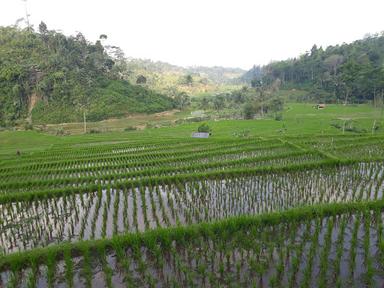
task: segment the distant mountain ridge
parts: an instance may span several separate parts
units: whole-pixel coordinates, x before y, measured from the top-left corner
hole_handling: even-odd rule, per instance
[[[244,74],[246,70],[239,68],[216,66],[209,67],[207,66],[189,66],[185,67],[176,65],[161,61],[153,61],[149,59],[142,59],[138,58],[128,57],[127,59],[128,67],[134,69],[136,65],[136,67],[145,69],[149,71],[156,72],[170,72],[190,74],[200,74],[201,77],[205,77],[210,80],[217,83],[226,83],[230,82]]]
[[[125,66],[124,69],[126,73],[123,77],[133,83],[140,83],[159,92],[164,93],[172,97],[177,93],[184,92],[191,96],[206,93],[213,93],[219,90],[224,90],[232,86],[240,85],[244,82],[240,78],[246,71],[242,69],[238,68],[218,67],[220,66],[210,67],[200,66],[184,67],[175,65],[160,61],[154,61],[147,59],[141,59],[129,57],[121,64]]]

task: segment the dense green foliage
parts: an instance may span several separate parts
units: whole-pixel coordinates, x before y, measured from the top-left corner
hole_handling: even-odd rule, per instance
[[[158,87],[175,84],[176,79],[180,80],[187,76],[193,78],[188,82],[194,81],[203,84],[213,83],[218,84],[235,84],[239,82],[239,78],[245,71],[239,68],[219,67],[220,66],[210,67],[200,66],[182,67],[159,61],[153,61],[146,59],[127,58],[124,64],[126,66],[127,76],[132,79],[138,78],[139,76],[148,76],[146,80],[151,84]],[[175,80],[171,78],[175,76]]]
[[[207,123],[202,123],[198,128],[198,132],[203,132],[207,133],[211,132],[211,130]]]
[[[173,108],[175,104],[173,100],[167,97],[142,87],[129,84],[128,82],[119,80],[99,79],[97,84],[92,89],[90,100],[87,110],[87,119],[90,121],[96,121],[113,117],[121,117],[127,115],[128,112],[150,113],[159,112]],[[54,102],[50,105],[45,105],[40,102],[32,112],[34,119],[36,118],[36,122],[51,123],[74,122],[79,121],[79,114],[72,115],[66,112],[70,109],[65,103],[61,105]]]
[[[263,67],[262,66],[264,83],[280,82],[283,87],[298,88],[304,88],[311,92],[307,94],[301,100],[310,100],[318,102],[328,101],[326,102],[358,103],[371,101],[376,105],[382,104],[384,91],[384,34],[375,35],[370,35],[363,39],[349,44],[330,46],[325,49],[314,45],[311,50],[296,58],[274,62]],[[247,73],[244,77],[248,79],[261,76],[257,67]]]
[[[195,66],[191,67],[182,67],[159,61],[154,62],[146,59],[126,58],[122,57],[117,64],[123,69],[123,77],[133,83],[137,83],[150,88],[158,92],[163,93],[173,98],[179,97],[181,93],[185,93],[189,96],[196,96],[210,94],[222,91],[226,91],[239,88],[242,83],[246,83],[240,77],[245,71],[238,68],[214,67]]]
[[[220,93],[210,96],[204,96],[193,100],[196,106],[200,109],[208,110],[211,109],[218,111],[227,110],[228,114],[225,118],[237,118],[252,119],[256,116],[262,117],[268,114],[274,114],[283,110],[283,98],[278,96],[274,95],[272,87],[261,86],[255,87],[244,87],[237,89],[230,92]]]
[[[45,24],[41,22],[38,33],[30,29],[21,29],[13,27],[0,27],[0,126],[11,125],[20,119],[26,118],[32,112],[34,123],[48,122],[52,123],[78,121],[82,118],[83,111],[87,112],[89,119],[96,120],[125,115],[129,112],[158,112],[173,108],[174,104],[171,99],[142,87],[132,85],[124,80],[120,80],[119,70],[114,67],[115,61],[107,54],[99,40],[94,44],[87,41],[81,33],[68,37],[55,31],[48,30]]]

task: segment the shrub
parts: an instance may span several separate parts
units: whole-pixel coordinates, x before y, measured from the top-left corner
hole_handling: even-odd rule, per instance
[[[132,131],[137,130],[137,128],[133,126],[129,126],[125,128],[124,131]]]
[[[255,110],[254,106],[250,103],[246,103],[244,106],[243,110],[244,118],[245,119],[253,119],[256,113]]]
[[[277,121],[282,121],[283,119],[283,115],[281,113],[277,113],[276,115],[275,113],[274,119]]]
[[[27,123],[24,125],[24,129],[27,130],[33,130],[33,125],[31,123]]]
[[[198,128],[198,132],[204,132],[209,133],[211,130],[207,123],[202,123]]]
[[[92,134],[96,134],[101,133],[101,131],[97,129],[90,129],[89,133]]]

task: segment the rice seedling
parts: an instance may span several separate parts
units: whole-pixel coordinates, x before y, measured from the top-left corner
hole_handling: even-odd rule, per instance
[[[68,287],[84,286],[169,287],[344,287],[348,285],[374,287],[383,284],[384,243],[383,234],[384,153],[382,136],[338,137],[324,135],[315,137],[264,138],[208,140],[204,142],[153,140],[149,142],[101,144],[77,149],[58,145],[49,150],[16,158],[9,157],[0,163],[0,287],[34,287],[40,285],[55,287],[61,283]]]

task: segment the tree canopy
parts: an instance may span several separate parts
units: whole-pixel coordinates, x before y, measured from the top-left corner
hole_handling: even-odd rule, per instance
[[[12,125],[20,119],[24,119],[31,113],[34,122],[62,122],[77,121],[81,119],[82,111],[86,110],[90,120],[98,120],[110,117],[121,116],[129,112],[157,112],[173,108],[175,103],[172,99],[143,87],[132,85],[127,81],[121,79],[119,70],[115,63],[115,59],[109,55],[99,40],[92,44],[80,33],[74,36],[66,36],[61,33],[48,29],[46,24],[42,22],[39,26],[38,32],[31,29],[22,29],[15,27],[0,27],[0,126]],[[106,39],[107,35],[102,35],[101,39]]]
[[[282,87],[298,88],[304,88],[310,90],[309,97],[314,98],[304,100],[318,100],[320,95],[323,100],[331,102],[358,103],[369,101],[377,103],[382,101],[384,92],[384,33],[369,35],[363,39],[349,44],[330,46],[324,49],[315,45],[307,52],[299,57],[282,61],[274,62],[262,67],[262,74],[256,66],[244,76],[250,83],[254,78],[262,79],[264,83],[271,83],[278,79],[282,82]]]

